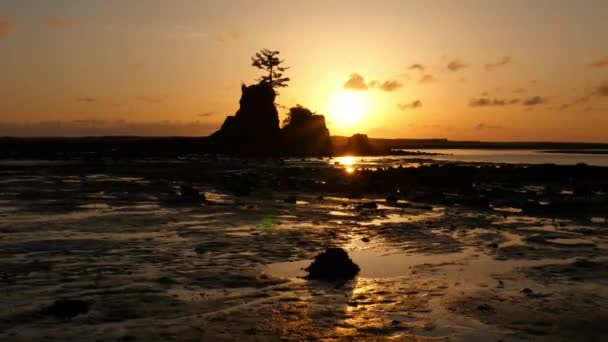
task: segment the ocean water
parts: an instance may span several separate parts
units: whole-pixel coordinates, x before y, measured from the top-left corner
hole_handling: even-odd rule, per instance
[[[485,149],[424,149],[420,150],[407,150],[414,151],[442,154],[440,155],[417,155],[399,156],[337,157],[330,160],[329,163],[331,163],[353,169],[395,166],[416,166],[425,163],[423,160],[430,160],[473,163],[497,163],[520,164],[541,164],[574,165],[581,163],[594,166],[603,166],[608,167],[608,151],[604,154],[564,153],[548,153],[536,150],[507,150]]]

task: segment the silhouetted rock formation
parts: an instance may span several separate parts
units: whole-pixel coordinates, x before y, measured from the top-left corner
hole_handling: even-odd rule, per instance
[[[278,114],[274,101],[275,101],[276,93],[270,85],[262,82],[258,84],[247,86],[242,84],[242,95],[240,101],[240,108],[234,116],[228,116],[224,122],[220,130],[211,135],[212,142],[216,149],[220,152],[238,153],[250,155],[265,155],[272,154],[275,150],[279,142],[280,132]]]
[[[368,136],[365,134],[355,134],[347,140],[347,144],[345,148],[344,154],[355,155],[371,155],[376,154],[376,150],[369,140]]]
[[[355,277],[359,273],[360,269],[350,258],[345,250],[341,248],[328,248],[323,252],[316,256],[312,264],[305,269],[309,273],[308,278],[313,279],[329,281],[342,280],[349,280]]]
[[[332,150],[329,130],[327,129],[324,116],[315,114],[308,109],[299,105],[290,109],[286,123],[282,130],[282,145],[281,150],[283,154],[295,156],[325,156],[330,155]]]

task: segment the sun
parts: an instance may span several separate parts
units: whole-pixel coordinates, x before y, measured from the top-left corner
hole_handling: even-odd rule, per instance
[[[338,126],[343,128],[347,127],[351,127],[359,123],[369,112],[369,101],[366,94],[364,94],[360,91],[340,89],[335,91],[330,94],[328,104],[328,111],[333,123]]]

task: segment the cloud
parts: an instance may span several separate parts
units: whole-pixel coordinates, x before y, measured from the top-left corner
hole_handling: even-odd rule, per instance
[[[505,128],[503,126],[495,125],[489,125],[482,123],[480,123],[475,126],[475,130],[482,130],[493,129],[491,130],[497,129],[501,129]]]
[[[179,121],[159,121],[137,122],[125,120],[106,121],[93,118],[69,121],[46,121],[21,123],[11,122],[0,122],[0,136],[21,137],[60,137],[103,136],[205,136],[218,129],[219,124],[215,123],[196,121],[183,122]]]
[[[569,103],[561,105],[559,108],[561,110],[567,109],[567,108],[575,106],[581,104],[588,103],[592,98],[592,94],[590,95],[588,95],[580,97],[575,99]]]
[[[205,112],[197,115],[200,117],[209,117],[215,114],[215,112],[209,111],[211,112]]]
[[[419,81],[420,84],[426,84],[435,83],[439,81],[433,76],[429,74],[426,74],[422,76]]]
[[[519,94],[527,92],[528,91],[524,88],[516,88],[518,89],[514,89],[512,92],[516,94]]]
[[[399,104],[398,106],[401,110],[414,109],[422,107],[423,103],[419,100],[415,100],[410,103],[404,104]]]
[[[0,39],[2,39],[8,36],[13,30],[14,25],[12,20],[7,18],[5,19],[0,19]]]
[[[469,106],[474,107],[478,107],[499,106],[505,106],[515,104],[519,102],[521,100],[517,99],[496,99],[498,98],[492,99],[483,97],[481,98],[475,98],[470,100],[469,102]]]
[[[363,77],[356,73],[352,73],[348,81],[344,83],[343,88],[347,89],[358,90],[367,90],[371,88],[379,89],[383,91],[390,92],[394,91],[403,87],[403,85],[401,82],[394,80],[380,81],[374,80],[367,83]]]
[[[47,25],[49,28],[58,29],[69,29],[74,27],[75,26],[75,22],[72,18],[64,16],[49,16],[46,21]]]
[[[392,80],[388,80],[379,85],[378,88],[384,91],[391,92],[403,87],[403,84],[397,81]]]
[[[525,106],[533,106],[540,105],[544,104],[548,102],[548,99],[544,97],[539,96],[536,96],[523,100],[522,104]]]
[[[511,63],[513,58],[509,56],[505,56],[498,60],[499,61],[489,63],[485,65],[486,72],[487,71],[491,71],[501,67],[503,67]]]
[[[369,88],[364,79],[362,76],[356,73],[352,73],[348,81],[344,83],[343,88],[347,89],[358,90],[366,90]]]
[[[93,103],[97,101],[97,99],[90,97],[82,97],[77,99],[78,102],[89,103]]]
[[[408,69],[414,70],[418,70],[422,72],[425,70],[425,66],[424,65],[415,63],[409,66]]]
[[[597,87],[595,91],[596,94],[600,96],[607,97],[608,97],[608,80],[604,80],[606,81],[602,81]]]
[[[590,67],[597,68],[608,67],[608,56],[605,56],[589,64]]]
[[[242,35],[239,31],[233,30],[234,31],[216,33],[214,36],[215,41],[219,43],[228,43],[232,41],[235,41],[240,39]]]
[[[158,104],[163,102],[164,101],[163,97],[159,96],[139,96],[137,99],[144,102],[151,104]]]
[[[468,67],[468,64],[456,59],[454,59],[447,64],[447,69],[454,72],[461,70]]]

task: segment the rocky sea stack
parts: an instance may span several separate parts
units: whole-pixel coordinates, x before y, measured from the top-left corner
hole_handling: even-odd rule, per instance
[[[312,264],[305,269],[309,274],[306,278],[327,281],[344,281],[352,279],[357,276],[360,270],[359,266],[352,261],[345,250],[341,248],[328,248],[323,252],[316,256]]]

